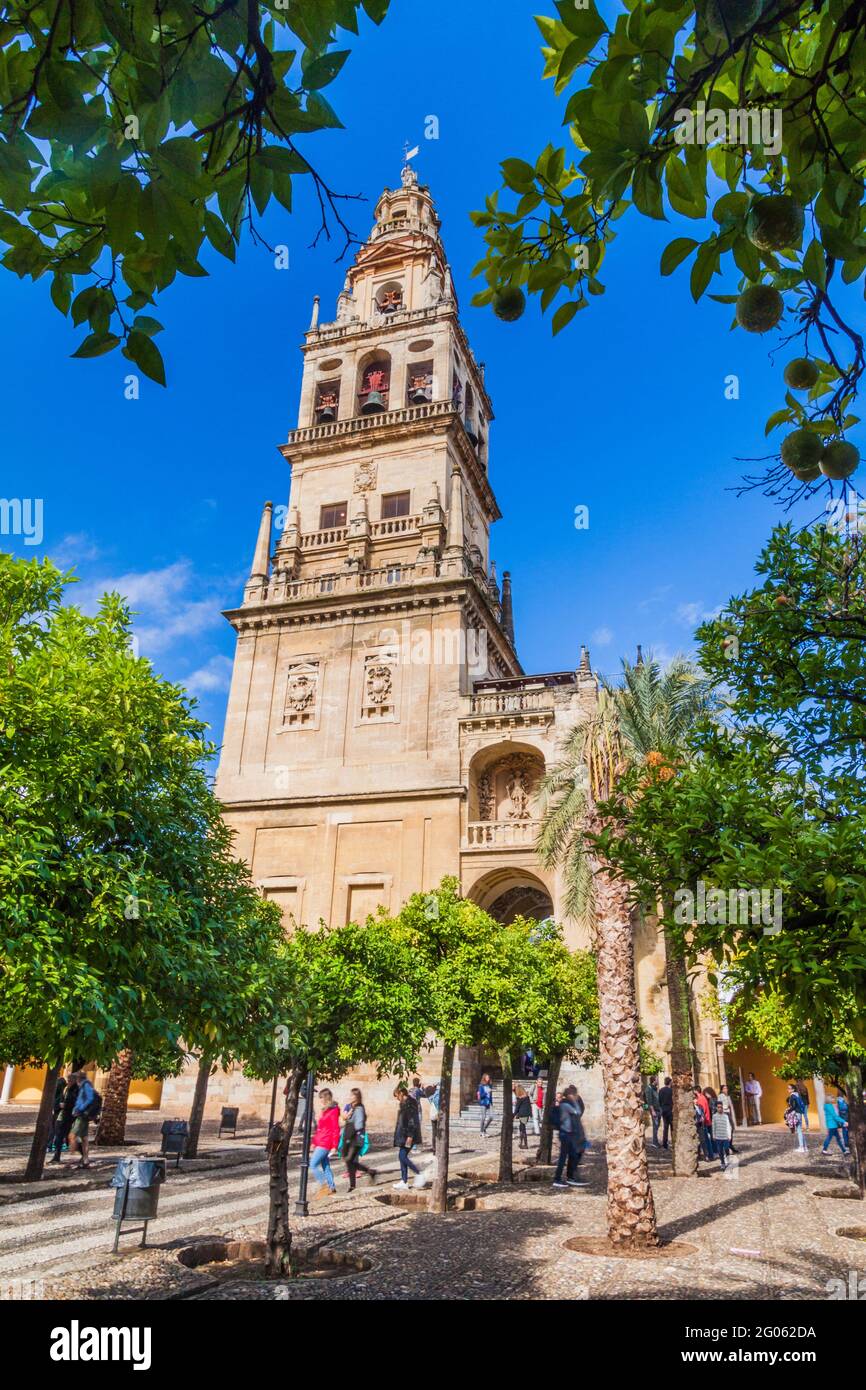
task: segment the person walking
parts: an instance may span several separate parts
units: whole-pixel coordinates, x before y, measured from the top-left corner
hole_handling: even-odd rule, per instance
[[[394,1090],[394,1096],[398,1103],[398,1112],[393,1141],[394,1146],[398,1148],[401,1177],[393,1186],[399,1190],[408,1190],[408,1177],[410,1169],[417,1177],[421,1171],[410,1158],[411,1151],[417,1145],[420,1133],[417,1102],[409,1093],[408,1088],[402,1083]]]
[[[658,1076],[653,1076],[648,1079],[644,1089],[644,1105],[652,1125],[652,1143],[654,1147],[659,1148],[659,1126],[661,1115],[659,1093],[657,1084]]]
[[[320,1198],[326,1195],[336,1195],[336,1182],[331,1168],[329,1156],[332,1150],[338,1149],[340,1142],[340,1112],[331,1090],[323,1087],[318,1093],[321,1107],[317,1124],[311,1140],[310,1171],[320,1185],[315,1197]]]
[[[577,1179],[575,1175],[586,1148],[586,1139],[583,1127],[576,1088],[572,1085],[566,1088],[559,1102],[559,1124],[560,1150],[552,1186],[558,1189],[587,1186],[586,1182]]]
[[[835,1102],[828,1098],[824,1103],[824,1115],[827,1135],[821,1150],[822,1157],[826,1155],[834,1138],[843,1155],[848,1152],[841,1136],[842,1120]]]
[[[436,1152],[437,1136],[440,1106],[441,1080],[436,1085],[430,1088],[428,1098],[431,1127],[431,1142],[432,1152],[435,1157]]]
[[[419,1147],[423,1143],[422,1128],[422,1101],[425,1097],[425,1091],[419,1077],[415,1076],[409,1089],[409,1094],[416,1102],[418,1112],[419,1134],[418,1143]]]
[[[748,1080],[744,1084],[743,1088],[746,1098],[748,1119],[749,1123],[762,1125],[761,1110],[762,1088],[754,1072],[750,1072]]]
[[[359,1171],[365,1175],[370,1186],[375,1182],[375,1171],[361,1162],[361,1158],[369,1145],[367,1130],[367,1119],[361,1091],[357,1088],[351,1088],[350,1099],[344,1109],[343,1129],[341,1147],[349,1183],[349,1193],[355,1192],[357,1175]]]
[[[80,1071],[73,1076],[78,1085],[78,1090],[72,1110],[72,1124],[71,1133],[80,1155],[79,1161],[75,1166],[80,1169],[88,1169],[92,1166],[89,1161],[89,1129],[91,1120],[97,1120],[101,1108],[100,1099],[86,1074]]]
[[[66,1090],[67,1084],[66,1078],[60,1073],[56,1081],[49,1136],[46,1148],[49,1153],[53,1149],[58,1121],[62,1111],[64,1095]]]
[[[68,1147],[68,1141],[73,1121],[73,1110],[78,1093],[77,1073],[70,1069],[58,1119],[55,1124],[54,1135],[54,1154],[50,1162],[55,1163],[61,1163],[61,1152]]]
[[[519,1149],[528,1149],[527,1124],[532,1118],[532,1106],[528,1092],[522,1084],[516,1083],[513,1088],[514,1097],[513,1108],[513,1114],[518,1123],[519,1131]]]
[[[849,1136],[849,1102],[843,1090],[837,1088],[836,1106],[840,1119],[841,1124],[843,1145],[847,1153],[850,1151]]]
[[[662,1149],[668,1149],[673,1119],[673,1096],[672,1081],[671,1077],[665,1077],[664,1084],[659,1090],[659,1105],[662,1124]]]
[[[729,1151],[732,1134],[731,1121],[720,1100],[717,1099],[715,1111],[712,1116],[711,1129],[711,1136],[716,1151],[719,1157],[721,1170],[725,1172],[727,1165],[727,1156]]]
[[[784,1119],[795,1140],[795,1152],[805,1154],[807,1150],[803,1121],[804,1111],[802,1098],[796,1085],[792,1083],[788,1087],[787,1103]]]
[[[541,1132],[541,1125],[543,1116],[544,1098],[544,1087],[542,1081],[538,1080],[534,1083],[532,1090],[532,1115],[533,1129],[535,1136],[539,1136]]]
[[[703,1148],[706,1157],[711,1160],[715,1157],[715,1152],[712,1135],[712,1114],[708,1098],[700,1088],[695,1088],[694,1092],[695,1114],[695,1119],[699,1142]]]
[[[738,1152],[734,1145],[733,1138],[736,1128],[736,1121],[733,1103],[727,1084],[723,1084],[720,1088],[720,1093],[718,1099],[724,1111],[729,1117],[731,1128],[731,1137],[729,1145],[729,1150],[732,1155]]]
[[[493,1118],[493,1090],[489,1074],[484,1072],[477,1090],[476,1097],[481,1107],[480,1136],[486,1139],[488,1130]]]
[[[802,1112],[804,1129],[809,1130],[809,1119],[810,1095],[806,1084],[804,1080],[799,1080],[794,1083],[803,1104]]]

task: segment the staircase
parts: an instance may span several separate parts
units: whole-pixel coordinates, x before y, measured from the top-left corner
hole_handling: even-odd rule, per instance
[[[457,1115],[452,1115],[450,1121],[451,1134],[479,1136],[482,1112],[482,1106],[474,1100]],[[492,1082],[494,1099],[493,1108],[493,1117],[486,1132],[489,1137],[501,1134],[504,1096],[504,1082]],[[514,1130],[515,1138],[519,1131],[515,1121]],[[507,1103],[511,1103],[510,1091]],[[531,1122],[529,1128],[531,1134]]]

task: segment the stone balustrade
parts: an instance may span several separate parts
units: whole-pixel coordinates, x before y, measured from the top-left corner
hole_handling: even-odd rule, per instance
[[[541,822],[535,819],[471,822],[467,824],[465,847],[470,849],[485,848],[506,848],[517,847],[534,848],[537,841]]]

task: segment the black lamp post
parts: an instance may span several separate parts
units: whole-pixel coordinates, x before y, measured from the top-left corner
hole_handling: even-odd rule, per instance
[[[303,1131],[303,1150],[301,1158],[299,1192],[295,1208],[295,1216],[309,1216],[309,1207],[307,1197],[309,1170],[309,1158],[312,1129],[313,1105],[315,1081],[315,1074],[312,1070],[307,1073],[306,1086],[306,1101]]]

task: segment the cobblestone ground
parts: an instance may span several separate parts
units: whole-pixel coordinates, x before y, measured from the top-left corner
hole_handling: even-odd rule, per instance
[[[215,1124],[207,1126],[199,1162],[169,1174],[145,1252],[137,1250],[135,1234],[123,1237],[121,1256],[110,1255],[112,1193],[106,1186],[117,1154],[96,1150],[97,1169],[86,1175],[65,1167],[36,1188],[8,1180],[23,1158],[32,1114],[0,1115],[0,1293],[3,1297],[255,1299],[686,1299],[792,1300],[829,1297],[828,1280],[866,1276],[866,1243],[837,1235],[839,1227],[866,1226],[860,1202],[830,1197],[847,1186],[847,1163],[839,1156],[820,1158],[816,1136],[807,1158],[796,1156],[786,1130],[768,1126],[739,1135],[740,1160],[729,1177],[705,1163],[698,1178],[672,1180],[666,1157],[649,1150],[662,1238],[690,1245],[644,1261],[577,1254],[564,1248],[569,1237],[605,1235],[604,1149],[594,1146],[582,1167],[589,1186],[559,1193],[546,1180],[503,1187],[485,1180],[499,1147],[466,1148],[451,1155],[456,1190],[484,1197],[484,1209],[438,1216],[383,1205],[397,1174],[393,1150],[374,1146],[370,1158],[379,1182],[350,1196],[338,1162],[338,1196],[311,1202],[312,1216],[294,1220],[300,1242],[350,1251],[373,1261],[370,1272],[327,1281],[215,1282],[207,1275],[179,1264],[179,1248],[204,1237],[261,1238],[267,1214],[267,1168],[262,1156],[263,1128],[218,1141]],[[160,1121],[140,1116],[130,1119],[131,1151],[154,1149]]]

